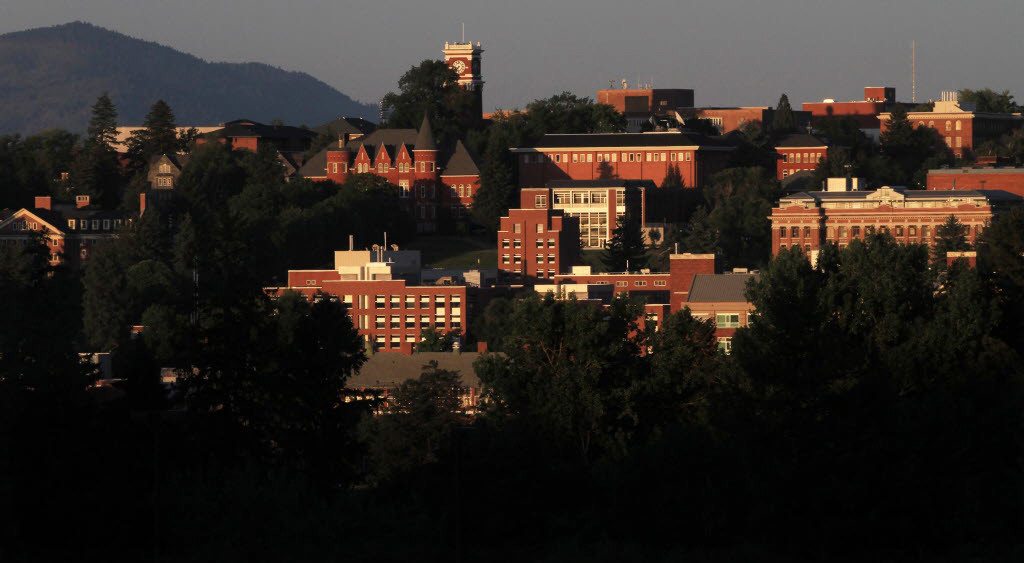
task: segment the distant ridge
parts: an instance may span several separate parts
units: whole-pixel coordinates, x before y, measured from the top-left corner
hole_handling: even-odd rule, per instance
[[[173,109],[179,124],[215,124],[241,117],[266,122],[279,119],[288,124],[314,126],[341,116],[359,117],[376,121],[377,106],[358,102],[306,73],[288,71],[260,63],[213,63],[156,43],[137,39],[84,22],[75,22],[51,27],[33,29],[0,35],[0,133],[33,133],[57,127],[81,133],[87,124],[91,105],[103,91],[109,92],[119,112],[119,123],[140,124],[154,101],[164,99]]]

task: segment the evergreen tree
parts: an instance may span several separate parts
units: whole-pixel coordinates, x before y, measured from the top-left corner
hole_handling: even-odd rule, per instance
[[[661,186],[661,188],[680,188],[685,187],[681,173],[678,165],[670,164],[668,167],[665,177]]]
[[[783,93],[780,98],[774,114],[771,127],[772,135],[779,136],[794,132],[796,129],[796,124],[792,108],[787,94]]]
[[[639,221],[627,214],[617,220],[617,225],[605,246],[601,259],[607,271],[612,272],[633,271],[637,271],[647,267],[648,261],[647,250]]]
[[[500,219],[514,203],[516,192],[511,154],[508,150],[511,140],[508,130],[502,126],[492,126],[482,161],[480,179],[480,188],[474,196],[473,205],[471,211],[474,221],[492,233],[497,231]]]
[[[133,133],[127,142],[128,148],[127,153],[130,169],[135,174],[144,173],[149,164],[150,158],[163,154],[173,154],[179,151],[180,145],[173,112],[167,103],[159,99],[151,108],[144,121],[143,128]]]
[[[83,147],[72,166],[72,178],[76,191],[81,194],[90,195],[94,203],[107,208],[114,208],[120,203],[123,180],[120,173],[120,164],[112,143],[116,143],[117,112],[109,96],[105,93],[98,98],[93,107],[91,119],[87,130],[88,134]]]
[[[951,214],[942,225],[936,228],[935,233],[935,245],[933,251],[933,256],[936,263],[940,265],[940,268],[944,268],[946,263],[946,256],[948,252],[956,252],[970,250],[970,245],[967,239],[967,235],[968,227],[962,224],[955,215]]]

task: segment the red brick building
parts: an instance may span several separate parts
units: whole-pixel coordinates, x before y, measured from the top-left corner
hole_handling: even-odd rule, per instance
[[[745,124],[755,122],[767,127],[771,125],[774,119],[775,109],[767,106],[756,106],[754,107],[716,107],[694,108],[677,108],[674,115],[677,122],[682,125],[687,119],[695,118],[707,120],[717,128],[720,134],[725,134],[740,130]],[[793,112],[794,122],[797,129],[804,130],[811,122],[811,112],[795,110]]]
[[[777,179],[782,180],[801,171],[813,171],[819,163],[826,159],[828,146],[824,141],[808,134],[793,133],[785,136],[776,143],[775,150],[778,155],[777,166]]]
[[[926,186],[928,190],[1002,190],[1024,197],[1024,168],[951,168],[949,169],[933,169],[928,172]]]
[[[660,187],[671,165],[679,168],[685,188],[702,187],[711,175],[727,167],[734,147],[721,141],[693,133],[673,131],[669,132],[589,134],[546,134],[535,146],[512,148],[518,162],[519,185],[524,188],[546,186],[550,181],[615,179],[632,180],[650,180]]]
[[[573,295],[590,297],[603,295],[602,290],[611,295],[629,295],[644,300],[646,316],[644,323],[661,323],[670,314],[688,307],[695,317],[714,321],[720,348],[727,352],[731,351],[731,339],[737,328],[747,325],[752,306],[745,297],[746,284],[756,275],[744,271],[722,274],[716,274],[716,256],[708,254],[671,254],[670,259],[670,272],[593,273],[588,266],[573,267],[573,272],[557,275],[552,286],[537,286],[540,292],[552,291],[558,298]]]
[[[783,197],[771,214],[773,255],[786,248],[797,247],[803,249],[812,261],[816,261],[821,247],[827,243],[836,243],[841,249],[855,239],[862,239],[875,232],[888,232],[899,242],[933,245],[937,228],[952,214],[968,228],[967,241],[972,244],[991,220],[994,213],[1006,206],[1022,202],[1020,197],[1003,191],[943,190],[909,190],[899,187],[882,187],[875,190],[844,190],[846,179],[829,179],[830,191],[803,192]]]
[[[330,180],[343,185],[354,174],[374,174],[401,188],[401,197],[406,200],[417,222],[417,232],[425,233],[437,231],[438,220],[448,216],[460,217],[466,214],[479,187],[479,171],[475,159],[460,141],[447,150],[437,147],[428,118],[425,116],[420,129],[379,129],[367,135],[350,140],[343,138],[311,157],[298,171],[298,175],[315,180]]]
[[[525,281],[546,278],[551,279],[574,264],[578,255],[579,233],[578,220],[548,208],[510,209],[508,216],[501,217],[498,235],[498,268],[512,280]]]
[[[608,179],[587,181],[581,180],[550,181],[544,188],[524,188],[520,190],[520,208],[525,209],[553,209],[578,220],[579,246],[586,249],[603,249],[619,220],[628,214],[640,221],[642,231],[646,228],[646,210],[647,192],[656,189],[652,181],[637,181]]]
[[[889,87],[876,87],[870,86],[864,88],[864,95],[862,100],[846,101],[837,101],[833,99],[826,99],[820,102],[806,102],[802,104],[802,109],[810,113],[813,120],[831,117],[842,117],[854,119],[862,130],[878,131],[880,127],[879,114],[888,111],[897,103],[895,97],[895,88]]]
[[[972,151],[975,146],[988,139],[995,139],[1014,130],[1024,128],[1024,117],[1019,113],[1013,114],[978,112],[971,105],[960,102],[958,92],[943,92],[941,100],[935,102],[932,111],[916,112],[908,112],[908,119],[918,127],[931,127],[938,132],[955,155],[959,157]],[[883,113],[879,115],[882,132],[886,129],[891,113]]]
[[[690,89],[623,88],[618,89],[606,89],[598,90],[596,99],[598,103],[610,105],[625,116],[630,131],[640,131],[651,118],[668,116],[673,109],[694,107],[694,91]]]
[[[90,207],[90,196],[78,195],[75,204],[54,204],[50,196],[37,196],[33,209],[26,209],[0,211],[0,246],[25,245],[35,242],[45,245],[49,252],[49,261],[51,265],[67,264],[73,267],[79,267],[88,262],[96,246],[117,237],[117,232],[133,223],[134,216],[128,212],[106,210]]]
[[[283,291],[292,290],[312,298],[318,292],[336,297],[344,303],[353,322],[369,349],[382,352],[412,353],[424,330],[431,329],[441,333],[457,332],[462,335],[467,334],[468,324],[466,309],[468,288],[464,285],[422,285],[415,282],[419,275],[419,253],[415,251],[388,251],[378,253],[374,251],[337,251],[335,255],[335,268],[330,270],[289,270],[287,287],[267,288],[268,294],[278,297]]]

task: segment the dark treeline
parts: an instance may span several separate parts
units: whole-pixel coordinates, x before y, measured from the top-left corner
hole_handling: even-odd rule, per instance
[[[270,303],[227,256],[239,240],[220,232],[173,245],[160,279],[189,284],[176,270],[225,258],[225,265],[201,277],[196,302],[168,307],[158,283],[129,283],[123,291],[142,302],[148,330],[116,347],[127,395],[108,401],[82,388],[87,377],[74,361],[75,322],[61,292],[65,277],[40,275],[46,261],[30,253],[6,254],[1,282],[23,323],[4,323],[0,369],[3,523],[3,560],[370,560],[620,561],[625,560],[964,560],[1017,558],[1022,509],[1021,424],[1024,279],[1024,211],[999,216],[979,246],[979,268],[937,267],[924,246],[900,246],[884,234],[822,253],[817,268],[795,249],[770,262],[748,293],[757,310],[748,328],[737,331],[731,357],[719,353],[712,325],[682,312],[665,319],[657,333],[639,328],[640,304],[618,299],[609,310],[537,297],[494,301],[480,319],[480,334],[497,353],[481,357],[476,367],[490,400],[475,419],[458,413],[458,375],[430,365],[397,390],[384,418],[338,399],[346,379],[365,360],[361,345],[341,305],[326,299],[310,303],[292,294]],[[185,375],[171,412],[154,384],[155,365],[179,366]],[[219,229],[234,213],[230,204],[220,217],[203,217],[203,228]],[[217,150],[206,157],[230,169],[231,154]],[[160,272],[152,257],[127,269]]]

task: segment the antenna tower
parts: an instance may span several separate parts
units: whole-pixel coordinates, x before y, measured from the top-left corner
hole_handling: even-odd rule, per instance
[[[912,86],[912,102],[916,104],[916,40],[912,40],[912,74],[911,78]]]

